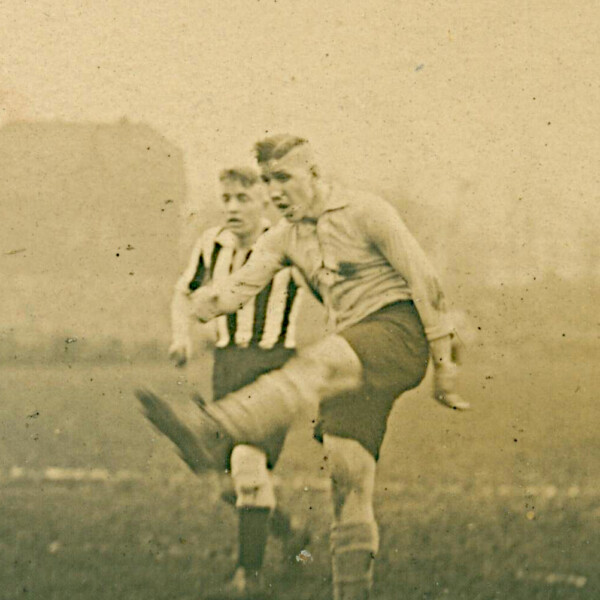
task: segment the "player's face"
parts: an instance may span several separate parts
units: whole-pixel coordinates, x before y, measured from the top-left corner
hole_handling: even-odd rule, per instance
[[[249,187],[245,187],[241,182],[235,181],[226,181],[222,183],[222,199],[226,217],[226,224],[227,228],[237,235],[242,237],[254,234],[261,225],[261,221],[266,207],[266,201],[264,195],[264,191],[259,183]]]
[[[314,176],[310,169],[295,165],[287,165],[284,157],[275,162],[266,164],[262,168],[262,177],[268,186],[269,196],[273,204],[283,216],[287,220],[291,222],[299,222],[304,219],[312,216],[311,211],[315,198],[315,185]]]

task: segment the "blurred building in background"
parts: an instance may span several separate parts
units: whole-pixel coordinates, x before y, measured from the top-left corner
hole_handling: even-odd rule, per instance
[[[85,348],[102,347],[118,355],[123,344],[150,343],[168,336],[168,307],[172,284],[181,266],[178,248],[185,186],[182,152],[148,126],[123,120],[112,124],[77,124],[61,122],[13,122],[0,129],[0,195],[2,206],[2,285],[0,289],[0,323],[2,354],[11,356],[11,347],[46,349],[50,355],[81,352]]]

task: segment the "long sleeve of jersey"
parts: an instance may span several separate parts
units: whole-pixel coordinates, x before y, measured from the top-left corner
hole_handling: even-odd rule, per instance
[[[201,237],[192,251],[188,265],[176,283],[171,304],[171,317],[172,335],[173,339],[186,339],[189,335],[191,308],[189,296],[190,292],[201,286],[205,270],[203,252],[203,245],[204,239]]]
[[[407,228],[395,209],[385,201],[378,201],[370,205],[364,219],[364,225],[371,240],[391,265],[409,285],[412,298],[422,320],[427,338],[431,341],[449,334],[452,330],[447,313],[444,295],[437,275],[419,244]]]
[[[281,242],[280,235],[276,227],[266,232],[259,238],[254,247],[251,255],[245,265],[221,281],[214,281],[192,293],[191,298],[196,316],[205,322],[223,314],[229,314],[237,311],[252,298],[256,296],[272,279],[276,273],[284,267],[284,247]]]

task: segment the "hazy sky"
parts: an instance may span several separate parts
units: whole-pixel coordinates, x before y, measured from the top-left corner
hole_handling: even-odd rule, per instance
[[[72,121],[113,121],[122,117],[147,122],[185,150],[192,205],[213,194],[216,169],[247,158],[253,141],[267,133],[289,131],[311,138],[326,168],[345,180],[452,211],[459,205],[493,241],[514,243],[516,234],[526,239],[530,226],[542,232],[547,241],[568,239],[563,254],[576,262],[577,246],[596,234],[599,219],[600,107],[600,11],[597,1],[424,2],[323,0],[229,0],[62,2],[0,2],[0,123],[12,119],[58,119]],[[506,230],[514,215],[517,233]]]

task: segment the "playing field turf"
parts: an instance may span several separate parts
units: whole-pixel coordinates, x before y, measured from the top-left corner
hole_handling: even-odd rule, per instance
[[[376,506],[383,543],[376,571],[375,599],[600,599],[600,437],[597,432],[600,412],[594,392],[599,385],[598,358],[571,346],[566,353],[550,352],[544,365],[535,351],[522,349],[511,358],[487,351],[483,361],[472,355],[465,374],[464,393],[473,402],[474,411],[459,415],[436,405],[427,395],[428,385],[406,397],[394,410],[380,465]],[[178,371],[165,364],[14,366],[0,369],[0,599],[201,600],[203,591],[219,584],[231,572],[235,550],[235,514],[218,500],[220,486],[216,477],[195,478],[179,460],[168,442],[157,436],[142,419],[131,390],[139,383],[149,384],[160,392],[181,396],[197,385],[206,390],[208,366],[199,360],[187,371]],[[325,462],[307,427],[299,426],[291,435],[277,471],[281,481],[282,504],[299,519],[310,521],[313,534],[309,561],[288,565],[282,561],[277,541],[270,544],[267,557],[268,575],[276,599],[329,599],[327,535],[329,511]]]

